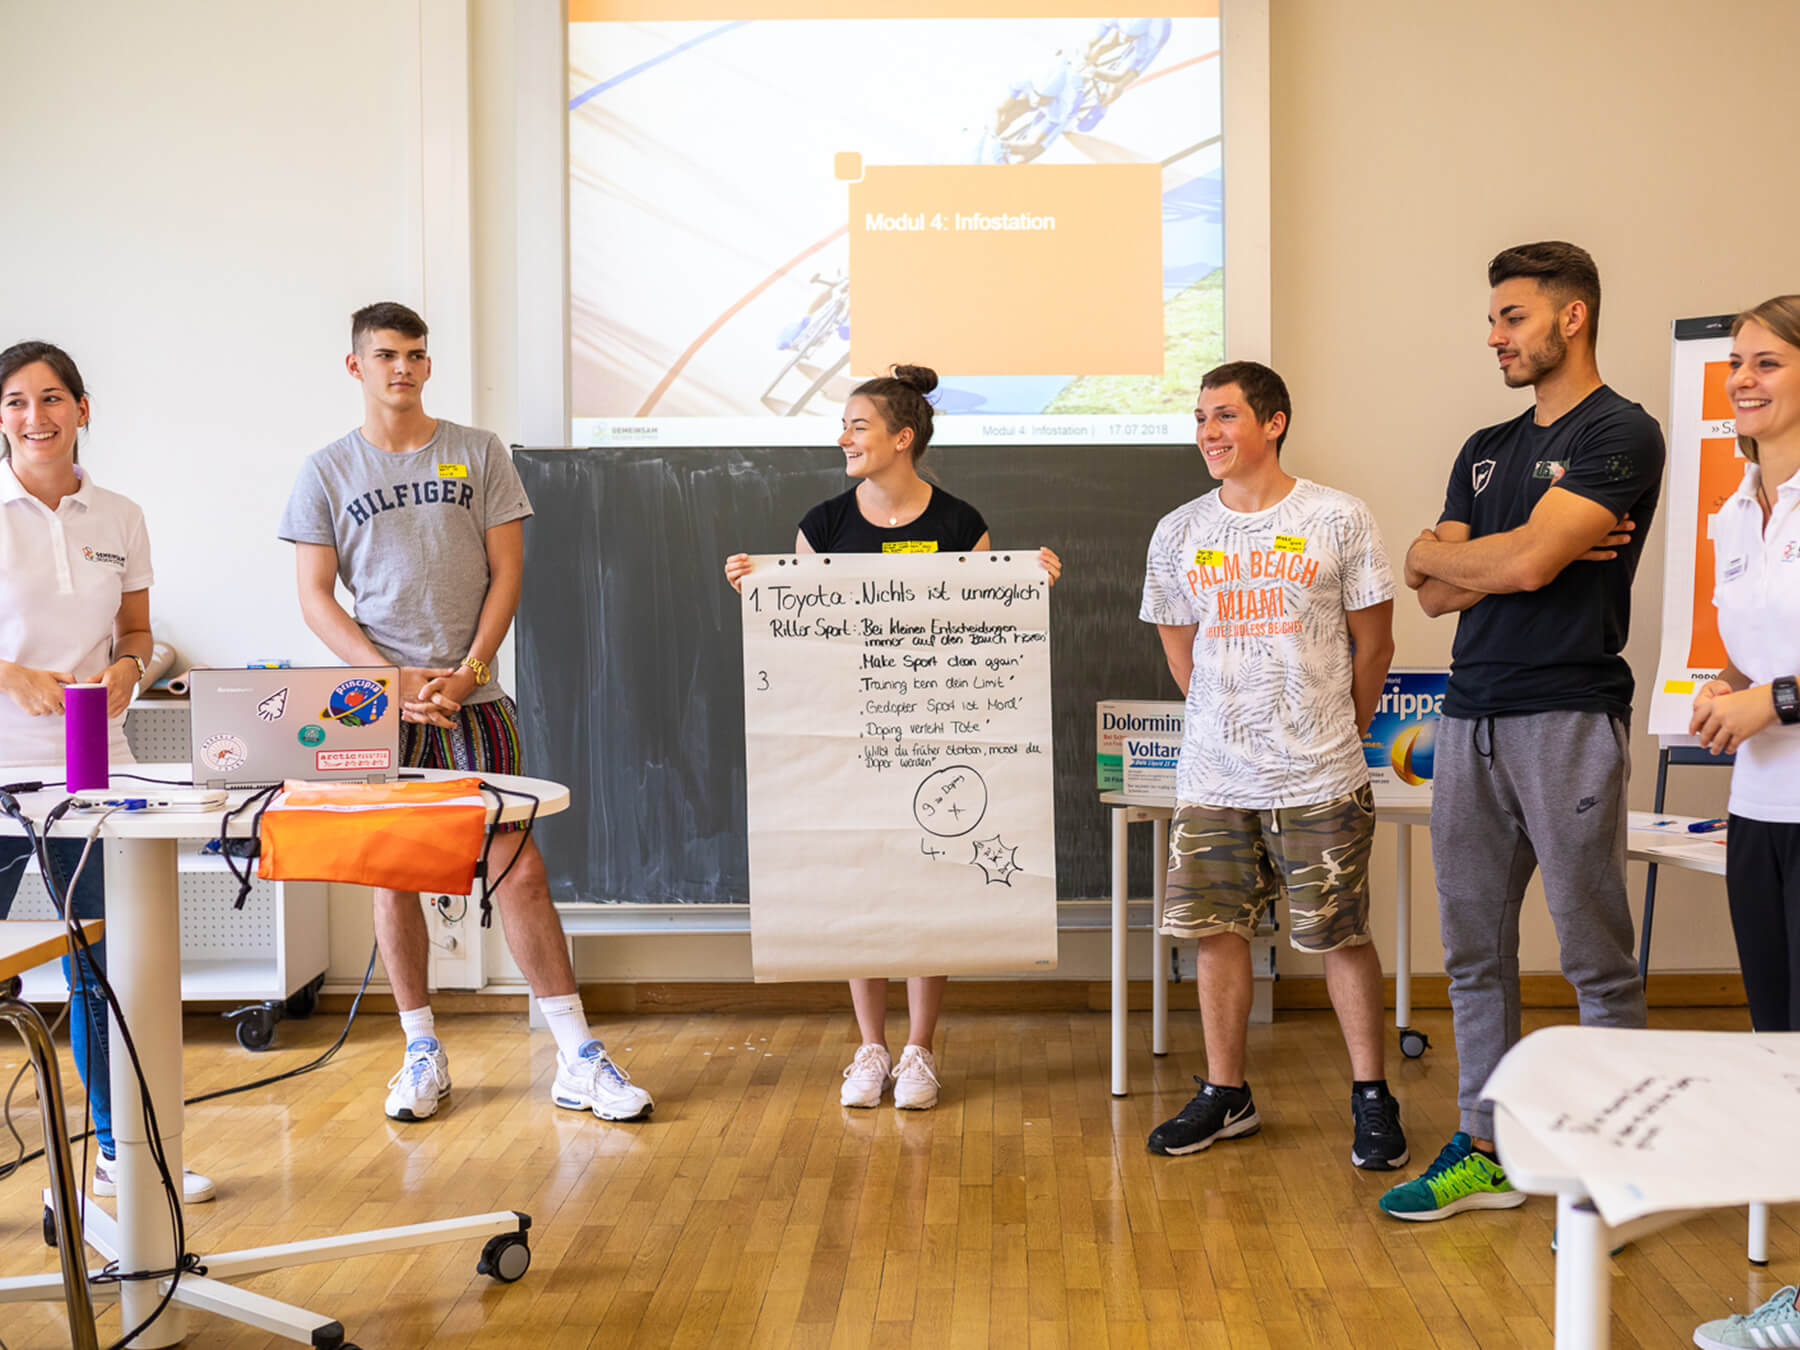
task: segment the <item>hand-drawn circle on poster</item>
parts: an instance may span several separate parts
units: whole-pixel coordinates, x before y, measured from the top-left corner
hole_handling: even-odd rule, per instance
[[[985,782],[977,769],[965,764],[953,764],[937,770],[924,779],[915,793],[913,808],[916,820],[928,833],[945,838],[960,837],[975,829],[985,815],[988,798]]]

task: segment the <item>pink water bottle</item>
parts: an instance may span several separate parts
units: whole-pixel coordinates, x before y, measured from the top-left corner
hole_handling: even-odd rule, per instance
[[[104,685],[97,683],[68,684],[64,689],[66,742],[65,787],[68,792],[110,788],[108,757],[109,732],[107,711],[108,691]]]

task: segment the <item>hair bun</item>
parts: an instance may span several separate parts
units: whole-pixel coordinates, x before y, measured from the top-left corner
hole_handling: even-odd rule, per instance
[[[930,368],[916,365],[897,365],[892,368],[893,377],[915,388],[922,394],[928,394],[936,388],[939,382],[936,372]]]

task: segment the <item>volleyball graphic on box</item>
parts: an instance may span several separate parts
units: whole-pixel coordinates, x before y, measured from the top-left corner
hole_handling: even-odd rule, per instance
[[[1449,672],[1434,668],[1396,668],[1388,672],[1379,704],[1363,744],[1376,804],[1424,803],[1430,801],[1435,755],[1435,739]]]

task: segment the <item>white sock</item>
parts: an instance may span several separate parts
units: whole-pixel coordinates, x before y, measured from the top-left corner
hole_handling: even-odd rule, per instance
[[[559,1051],[566,1062],[573,1065],[579,1057],[582,1046],[592,1039],[579,992],[566,995],[537,998],[538,1006],[556,1040]]]
[[[400,1011],[399,1016],[404,1037],[408,1045],[420,1038],[435,1038],[434,1016],[430,1006],[426,1005],[417,1009]]]

